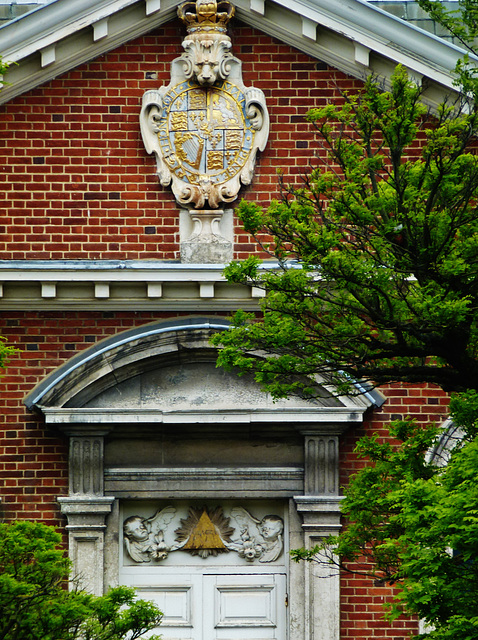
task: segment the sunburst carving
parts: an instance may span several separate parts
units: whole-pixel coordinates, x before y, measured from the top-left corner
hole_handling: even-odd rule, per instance
[[[216,556],[220,553],[230,551],[227,547],[231,542],[231,537],[234,532],[234,528],[229,525],[230,519],[224,515],[221,506],[211,510],[206,507],[198,508],[190,507],[187,518],[181,520],[181,526],[175,532],[178,545],[183,550],[190,552],[193,555],[198,555],[202,558],[206,558],[211,555]]]

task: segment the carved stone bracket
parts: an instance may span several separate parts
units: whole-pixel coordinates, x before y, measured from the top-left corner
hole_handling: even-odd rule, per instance
[[[232,260],[233,254],[233,243],[222,235],[220,229],[220,223],[224,213],[223,209],[207,210],[198,210],[192,209],[188,212],[194,226],[191,235],[186,239],[181,241],[180,247],[181,263],[188,263],[204,264],[215,263],[226,263]]]

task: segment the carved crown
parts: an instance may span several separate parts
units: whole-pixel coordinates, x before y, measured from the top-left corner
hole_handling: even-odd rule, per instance
[[[234,15],[234,6],[227,0],[221,0],[219,3],[214,0],[198,0],[195,2],[189,1],[184,3],[178,7],[178,16],[187,26],[188,33],[207,32],[207,33],[216,32],[226,33],[227,28],[227,24]]]

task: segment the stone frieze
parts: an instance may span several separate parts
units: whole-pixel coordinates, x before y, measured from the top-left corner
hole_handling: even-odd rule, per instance
[[[126,549],[130,558],[137,563],[150,562],[159,562],[166,559],[170,553],[181,550],[205,559],[220,553],[234,552],[249,562],[269,563],[277,560],[283,551],[283,537],[284,523],[282,518],[273,514],[267,515],[259,519],[242,507],[233,507],[230,517],[225,516],[222,507],[208,508],[190,507],[186,518],[178,520],[177,511],[173,506],[166,506],[148,519],[137,515],[126,518],[123,524],[123,530]],[[174,535],[174,543],[168,542]]]

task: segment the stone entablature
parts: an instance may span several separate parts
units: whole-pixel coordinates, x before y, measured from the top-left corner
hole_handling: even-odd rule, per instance
[[[228,284],[223,275],[224,264],[198,265],[148,261],[110,261],[106,260],[92,261],[34,261],[0,261],[0,299],[2,309],[28,310],[35,309],[68,309],[97,310],[100,303],[103,311],[134,308],[138,310],[163,309],[170,311],[235,310],[239,307],[246,309],[257,309],[258,301],[263,295],[263,291],[257,288]]]

